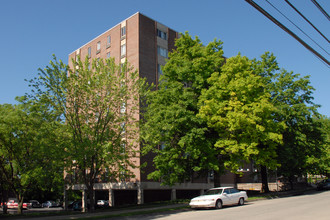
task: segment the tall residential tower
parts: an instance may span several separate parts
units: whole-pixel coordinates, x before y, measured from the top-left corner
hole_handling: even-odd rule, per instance
[[[72,60],[79,56],[84,60],[86,56],[90,59],[104,58],[114,58],[117,64],[123,63],[127,60],[139,73],[139,76],[146,78],[149,83],[153,83],[157,85],[159,77],[161,73],[161,66],[165,65],[168,56],[168,52],[174,49],[175,39],[179,37],[177,32],[151,19],[140,13],[136,13],[79,48],[69,55],[69,65],[72,66]],[[135,177],[126,182],[118,182],[104,183],[101,181],[95,184],[95,199],[109,199],[111,205],[119,205],[125,203],[136,203],[140,204],[146,202],[184,198],[188,195],[199,195],[200,191],[214,186],[209,177],[195,179],[191,182],[182,183],[172,187],[161,186],[159,182],[152,181],[147,179],[147,175],[152,171],[152,154],[141,157],[137,159],[137,165],[147,162],[148,166],[142,169],[137,169],[133,170]],[[79,190],[83,189],[76,184],[72,189]]]

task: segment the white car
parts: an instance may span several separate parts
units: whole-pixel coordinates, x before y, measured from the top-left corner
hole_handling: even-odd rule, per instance
[[[222,208],[223,205],[231,205],[235,204],[239,205],[243,205],[244,203],[248,198],[247,193],[244,191],[240,191],[232,187],[220,187],[216,188],[213,188],[209,190],[203,195],[196,197],[191,200],[189,204],[191,208],[214,208],[218,209]]]
[[[107,200],[98,200],[97,203],[98,206],[109,206],[109,201]]]

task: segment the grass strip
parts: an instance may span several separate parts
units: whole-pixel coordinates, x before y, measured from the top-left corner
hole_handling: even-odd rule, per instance
[[[83,220],[90,219],[102,219],[106,218],[123,217],[139,215],[151,214],[155,213],[171,211],[175,211],[185,209],[186,209],[190,206],[179,206],[181,207],[164,208],[147,210],[137,211],[135,211],[127,213],[114,214],[110,214],[94,216],[84,217],[80,218],[76,218],[74,219],[80,220],[85,219]]]

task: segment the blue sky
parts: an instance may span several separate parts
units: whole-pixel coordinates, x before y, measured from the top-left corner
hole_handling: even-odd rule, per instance
[[[37,75],[38,68],[43,68],[50,62],[53,53],[60,59],[67,62],[68,54],[102,33],[138,11],[151,18],[179,32],[187,31],[193,36],[198,36],[205,45],[216,38],[223,41],[224,55],[228,57],[234,56],[239,53],[250,58],[257,58],[266,51],[273,52],[282,68],[303,75],[310,75],[312,86],[316,89],[314,93],[315,103],[322,105],[319,112],[330,117],[330,68],[285,32],[274,24],[243,0],[138,0],[55,0],[0,0],[0,25],[1,29],[0,40],[0,95],[0,104],[7,103],[15,104],[15,97],[23,95],[30,90],[24,79],[30,79]],[[314,5],[310,0],[290,1],[326,36],[330,39],[330,22]],[[268,0],[301,28],[326,51],[330,53],[330,45],[282,0]],[[321,49],[278,13],[264,0],[254,0],[261,6],[268,11],[281,22],[292,30],[301,38],[330,61],[330,56]],[[318,0],[319,4],[330,14],[330,0]]]

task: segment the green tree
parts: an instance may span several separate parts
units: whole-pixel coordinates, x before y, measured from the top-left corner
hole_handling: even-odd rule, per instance
[[[330,118],[325,116],[321,116],[321,117],[317,119],[313,118],[320,123],[321,123],[321,129],[322,133],[324,136],[324,143],[320,146],[321,148],[321,156],[317,158],[318,157],[311,157],[308,159],[308,163],[313,167],[310,169],[318,174],[326,175],[328,178],[330,174]]]
[[[296,175],[300,176],[306,174],[309,170],[309,160],[312,158],[319,158],[321,151],[320,146],[322,146],[324,141],[321,130],[321,124],[312,118],[315,117],[319,117],[317,110],[317,106],[313,102],[312,91],[314,90],[310,85],[309,77],[304,77],[300,78],[298,74],[294,74],[283,70],[278,75],[276,81],[276,92],[273,100],[280,111],[277,116],[277,120],[286,123],[287,127],[283,134],[284,142],[278,149],[279,162],[281,160],[281,165],[278,170],[279,174],[287,178],[293,187],[292,183]]]
[[[320,146],[323,146],[324,140],[321,130],[321,124],[316,120],[319,116],[317,111],[318,105],[314,104],[312,94],[314,89],[310,84],[309,76],[302,77],[298,74],[294,74],[293,72],[289,72],[284,69],[280,69],[274,55],[267,52],[261,56],[261,60],[258,61],[254,60],[254,67],[258,73],[265,81],[267,88],[271,95],[271,101],[277,110],[274,115],[274,121],[285,124],[285,128],[282,132],[283,136],[283,144],[279,145],[276,150],[278,162],[280,165],[277,171],[279,175],[286,177],[290,182],[292,187],[294,176],[306,174],[314,169],[312,161],[320,157],[322,151]]]
[[[162,69],[163,72],[157,89],[148,95],[141,135],[144,143],[144,153],[153,152],[155,156],[153,162],[155,171],[149,174],[149,178],[156,180],[161,180],[163,184],[171,185],[186,180],[191,180],[193,175],[202,175],[211,170],[219,171],[221,159],[213,146],[218,135],[212,129],[208,128],[206,122],[202,119],[196,116],[198,112],[198,99],[202,90],[208,87],[207,79],[215,72],[220,72],[224,61],[222,47],[222,42],[215,40],[204,47],[197,37],[193,40],[188,33],[184,33],[176,42],[176,48],[173,52],[169,54],[169,60]]]
[[[63,163],[61,162],[63,159],[63,147],[66,136],[66,132],[60,124],[49,115],[44,114],[41,107],[25,104],[13,105],[5,104],[0,106],[0,169],[3,180],[6,182],[6,188],[13,192],[17,198],[19,203],[18,212],[22,214],[22,208],[23,200],[31,188],[35,187],[43,190],[48,189],[54,190],[63,189]]]
[[[302,163],[298,164],[297,168],[306,170],[307,166],[311,167],[312,159],[319,158],[320,152],[318,145],[323,144],[319,125],[310,119],[317,115],[317,106],[312,101],[312,88],[307,77],[302,78],[279,68],[276,57],[268,52],[261,56],[261,60],[250,60],[239,55],[228,59],[224,65],[221,42],[216,40],[204,47],[197,37],[194,41],[187,33],[176,41],[176,49],[170,54],[168,62],[162,69],[164,73],[157,89],[149,94],[143,126],[142,133],[144,144],[144,153],[153,152],[155,171],[148,176],[169,185],[191,179],[192,175],[211,170],[219,171],[226,168],[234,172],[242,165],[247,162],[252,161],[259,166],[262,179],[262,191],[268,192],[267,169],[274,170],[280,166],[279,170],[284,167],[290,167],[290,155],[294,155],[294,150],[297,146],[301,156],[306,153]],[[297,124],[303,135],[298,134]],[[287,156],[285,151],[291,151]]]
[[[31,96],[37,103],[43,103],[56,113],[66,126],[71,135],[70,144],[65,150],[68,156],[65,161],[66,172],[70,174],[76,173],[78,178],[74,183],[81,183],[85,185],[90,201],[90,211],[94,211],[94,202],[93,187],[97,179],[103,176],[103,181],[117,181],[133,177],[132,169],[137,167],[135,160],[138,156],[136,150],[137,143],[135,142],[138,130],[139,104],[145,90],[144,80],[139,78],[138,72],[131,69],[127,63],[118,66],[113,59],[102,59],[90,61],[87,57],[83,63],[80,59],[73,60],[71,68],[55,58],[48,67],[39,71],[39,77],[29,82],[35,89]]]
[[[228,159],[224,163],[225,167],[233,172],[237,172],[240,166],[247,162],[251,161],[260,166],[271,167],[275,169],[277,165],[276,154],[276,148],[282,141],[281,131],[283,128],[283,124],[274,121],[273,116],[276,111],[275,107],[271,102],[269,93],[262,77],[257,74],[253,67],[253,62],[246,57],[240,55],[228,59],[222,68],[221,74],[215,72],[208,80],[210,87],[202,92],[200,99],[200,108],[198,116],[206,120],[209,126],[215,129],[218,133],[219,137],[214,147],[219,150],[222,155],[228,155]],[[267,192],[267,184],[265,183],[265,189]]]

